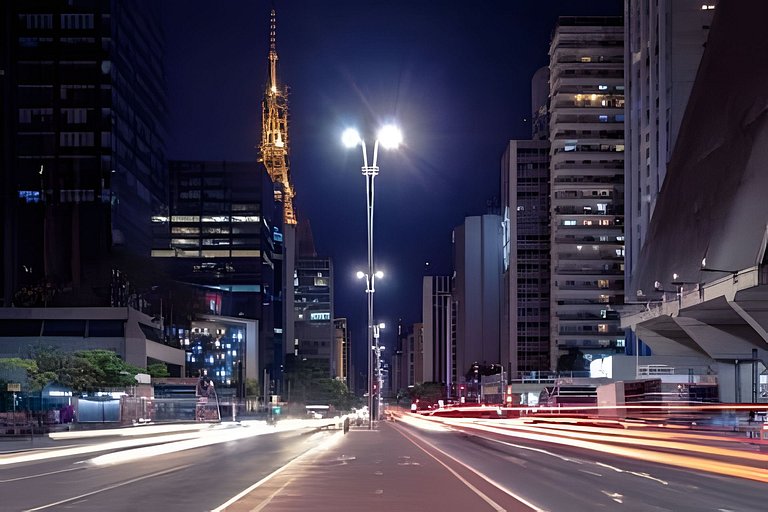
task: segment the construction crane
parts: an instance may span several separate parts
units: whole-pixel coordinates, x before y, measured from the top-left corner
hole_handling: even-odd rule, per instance
[[[276,73],[277,69],[276,32],[276,12],[272,8],[270,16],[269,76],[265,93],[262,103],[262,139],[260,144],[258,161],[263,163],[274,184],[274,196],[276,201],[283,204],[284,224],[297,224],[293,204],[294,193],[290,178],[288,126],[288,86],[278,84]]]

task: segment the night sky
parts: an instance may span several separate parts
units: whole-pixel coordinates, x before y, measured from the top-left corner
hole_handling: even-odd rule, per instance
[[[344,128],[356,126],[371,147],[379,125],[395,120],[404,133],[405,145],[396,151],[380,151],[375,204],[375,266],[387,275],[376,285],[375,320],[394,325],[399,317],[407,323],[420,322],[422,275],[450,273],[452,257],[451,232],[466,216],[485,214],[489,201],[499,201],[500,159],[508,139],[530,138],[530,78],[539,67],[547,65],[550,36],[559,15],[622,15],[623,0],[546,1],[542,0],[473,1],[437,0],[262,0],[213,2],[200,0],[163,0],[170,124],[167,145],[169,159],[254,161],[260,141],[261,102],[267,77],[269,11],[273,4],[277,12],[278,81],[290,85],[291,170],[298,216],[311,220],[318,255],[332,257],[335,271],[335,316],[348,316],[357,360],[363,359],[366,319],[364,284],[354,274],[366,268],[365,182],[361,172],[361,149],[347,150],[339,141]],[[382,333],[382,345],[394,343],[394,329]]]

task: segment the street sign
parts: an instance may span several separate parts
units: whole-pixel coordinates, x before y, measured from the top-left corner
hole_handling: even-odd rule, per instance
[[[7,391],[10,392],[20,392],[21,390],[21,384],[19,383],[8,383],[7,386]]]

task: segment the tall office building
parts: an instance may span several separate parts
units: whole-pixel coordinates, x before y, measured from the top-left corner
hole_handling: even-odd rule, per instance
[[[453,309],[453,301],[451,295],[451,276],[424,276],[422,292],[423,355],[423,378],[425,382],[435,382],[444,384],[448,397],[453,395],[452,386],[457,381],[456,358],[455,327]]]
[[[297,359],[311,364],[313,370],[327,378],[334,378],[338,376],[337,359],[335,337],[333,301],[333,269],[330,258],[315,257],[296,259],[294,283],[294,327],[295,333],[293,354]]]
[[[455,276],[453,299],[456,303],[456,366],[458,375],[465,376],[475,362],[482,364],[500,364],[506,367],[510,359],[509,343],[501,343],[500,332],[502,266],[502,219],[499,215],[467,216],[464,223],[453,230],[453,247]]]
[[[191,305],[190,310],[198,320],[205,318],[211,347],[215,346],[216,330],[231,332],[237,337],[230,344],[257,338],[247,361],[253,364],[259,363],[259,368],[246,367],[244,375],[250,378],[261,377],[265,368],[271,373],[282,364],[282,340],[279,335],[281,274],[275,264],[281,251],[280,236],[282,213],[273,196],[272,181],[264,169],[255,162],[229,162],[169,161],[169,212],[152,217],[154,244],[152,254],[155,264],[178,283],[182,283],[190,294]],[[206,362],[208,345],[201,343],[197,353],[190,351],[189,369]],[[234,370],[228,367],[215,370],[231,375],[221,383],[241,382],[240,378],[231,378]],[[216,317],[229,318],[227,325],[207,325],[216,321]],[[180,309],[183,301],[178,291],[173,302]],[[211,348],[217,364],[224,360]],[[258,335],[242,329],[258,328]]]
[[[590,360],[624,350],[625,339],[613,306],[623,303],[624,275],[624,133],[623,26],[621,17],[560,17],[550,47],[550,155],[551,217],[551,366],[562,371],[587,369]]]
[[[336,363],[337,373],[336,378],[345,383],[350,390],[353,389],[350,382],[350,366],[351,350],[348,323],[346,318],[334,318],[334,341],[335,345],[334,352],[336,359]]]
[[[403,354],[405,361],[402,369],[406,387],[411,386],[425,382],[423,371],[423,352],[424,348],[423,327],[423,323],[415,323],[408,331],[405,339],[406,343],[403,349]]]
[[[667,169],[706,43],[716,4],[715,0],[704,2],[697,0],[655,0],[649,1],[625,0],[625,42],[624,61],[627,99],[625,124],[627,149],[625,164],[626,193],[625,216],[627,226],[631,226],[626,235],[627,246],[625,271],[628,283],[637,265],[641,249],[646,237],[657,199],[665,180]],[[627,299],[635,300],[634,291]]]
[[[46,304],[75,305],[110,305],[111,269],[117,266],[107,257],[125,253],[148,258],[151,245],[151,214],[164,205],[166,185],[164,150],[166,115],[163,70],[164,41],[159,16],[160,7],[154,2],[142,0],[128,4],[114,0],[39,1],[31,2],[6,1],[0,8],[2,19],[0,78],[2,85],[2,234],[3,243],[2,304],[9,307],[20,289],[52,299]]]
[[[531,82],[531,104],[532,126],[532,140],[549,140],[549,81],[550,71],[548,66],[543,66],[534,73]]]
[[[545,140],[511,140],[503,155],[501,165],[501,181],[503,217],[503,274],[501,328],[501,341],[508,344],[509,360],[503,362],[515,378],[521,372],[550,370],[550,262],[549,205],[549,142]]]

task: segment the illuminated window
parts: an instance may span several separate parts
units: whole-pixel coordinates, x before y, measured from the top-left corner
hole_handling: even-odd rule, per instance
[[[576,224],[576,220],[564,220],[563,223],[563,225],[568,226],[575,226]]]
[[[589,56],[584,56],[580,58],[580,61],[583,63],[587,63],[592,62],[592,58]]]
[[[622,348],[625,347],[625,339],[617,339],[616,342],[616,347]]]
[[[608,331],[608,325],[606,324],[598,324],[598,332],[601,333],[607,333]]]
[[[597,281],[598,288],[602,288],[603,289],[608,288],[610,284],[609,280],[605,279],[602,279]]]
[[[24,190],[18,192],[19,198],[24,199],[28,203],[35,203],[40,202],[40,191],[22,191]]]

